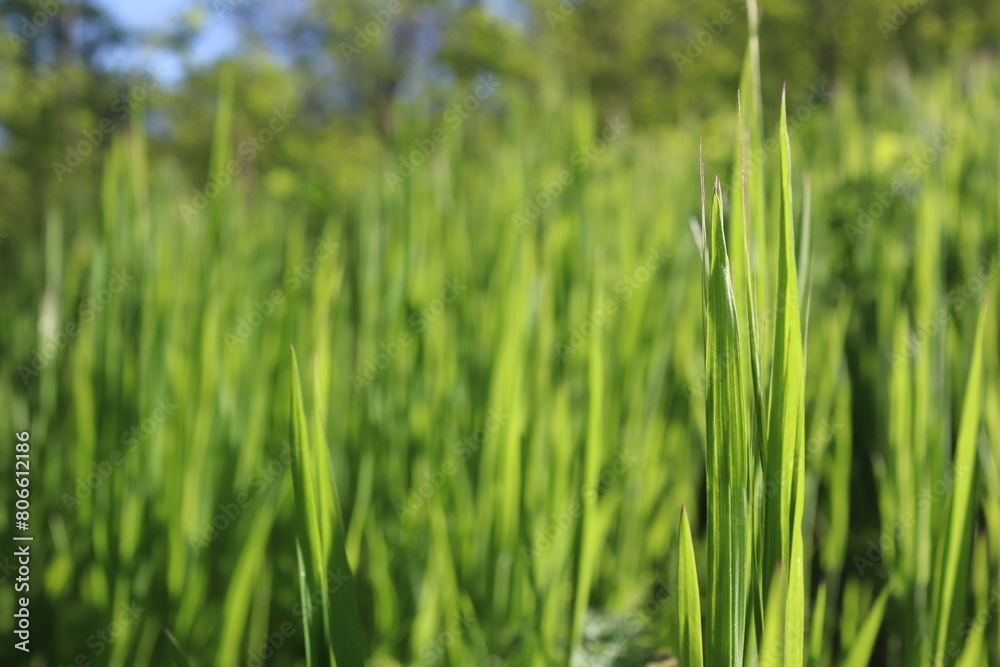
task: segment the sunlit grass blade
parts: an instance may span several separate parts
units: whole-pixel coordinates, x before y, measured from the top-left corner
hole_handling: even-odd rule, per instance
[[[326,642],[329,613],[329,604],[323,554],[323,539],[320,526],[319,509],[312,474],[315,463],[310,451],[308,437],[309,429],[304,406],[300,377],[295,352],[292,347],[291,432],[292,456],[291,471],[295,501],[296,543],[307,663],[311,667],[317,666],[324,667],[333,664],[331,648]]]
[[[341,499],[337,487],[319,403],[320,391],[318,372],[314,372],[314,411],[312,444],[315,452],[319,506],[321,510],[321,531],[323,535],[324,561],[330,608],[330,622],[328,626],[328,637],[339,666],[364,665],[361,624],[359,615],[355,580],[346,551],[347,535],[345,528]]]
[[[955,659],[947,649],[953,643],[961,644],[965,637],[960,636],[960,628],[964,615],[972,549],[973,514],[976,500],[977,456],[983,381],[983,346],[989,304],[987,300],[980,308],[956,445],[952,471],[953,480],[943,527],[945,533],[939,536],[937,558],[935,564],[935,588],[932,599],[933,647],[933,664],[948,665]]]
[[[678,657],[681,664],[699,667],[703,666],[702,622],[700,596],[694,552],[689,520],[686,507],[682,506],[680,528],[679,526],[678,583],[679,592],[678,599],[679,641]]]
[[[783,647],[786,665],[802,664],[804,637],[804,608],[805,604],[802,523],[804,507],[804,404],[803,348],[799,309],[799,295],[795,261],[796,251],[794,238],[791,181],[791,161],[785,103],[785,94],[783,89],[780,116],[780,207],[777,268],[777,293],[774,300],[775,326],[764,450],[762,454],[764,487],[763,571],[764,589],[768,589],[770,571],[779,564],[785,564],[788,575]]]
[[[706,239],[708,259],[705,318],[706,350],[706,412],[707,434],[706,468],[709,587],[708,604],[707,663],[713,665],[738,665],[743,663],[746,626],[750,535],[748,490],[750,477],[749,431],[749,414],[743,379],[744,360],[723,225],[721,188],[716,178],[711,217]]]
[[[818,589],[814,600],[811,620],[809,640],[809,658],[807,664],[814,666],[819,664],[821,657],[824,653],[824,629],[826,617],[827,591],[827,587],[825,583],[821,583]]]
[[[871,662],[871,657],[883,618],[889,595],[889,589],[885,588],[871,607],[852,643],[842,667],[867,667]]]
[[[778,271],[778,290],[774,305],[776,325],[769,391],[769,414],[767,422],[767,443],[763,455],[766,485],[765,568],[773,568],[776,564],[787,561],[790,556],[797,452],[801,445],[799,423],[802,398],[802,347],[796,274],[790,173],[790,153],[785,112],[785,98],[783,90],[780,121],[781,165],[781,184]]]
[[[790,449],[793,462],[790,551],[789,564],[788,599],[786,603],[785,636],[786,647],[785,664],[790,667],[802,665],[805,657],[805,614],[807,594],[805,572],[805,548],[803,532],[803,522],[805,510],[806,468],[805,435],[805,369],[803,336],[808,334],[808,301],[806,316],[806,331],[804,335],[800,319],[798,298],[799,292],[792,218],[791,175],[791,154],[785,106],[785,97],[783,93],[781,115],[782,195],[781,200],[783,232],[783,259],[779,260],[779,289],[787,289],[796,296],[794,308],[784,326],[788,327],[789,363],[799,367],[786,370],[790,390],[786,400],[796,401],[795,422],[785,424],[791,429],[792,441],[784,445]],[[803,255],[808,257],[809,225],[809,210],[805,212]],[[782,287],[780,267],[786,263],[788,285]],[[812,295],[812,274],[810,269],[808,300]],[[807,208],[809,199],[806,193]]]
[[[799,667],[804,664],[804,628],[806,603],[804,549],[802,527],[805,498],[804,412],[801,404],[802,399],[800,395],[800,407],[797,420],[798,442],[795,453],[795,479],[793,493],[793,517],[790,554],[788,568],[787,597],[785,604],[784,653],[786,667]]]
[[[296,543],[308,666],[324,666],[336,664],[340,667],[364,666],[357,604],[353,581],[344,550],[344,532],[339,515],[339,509],[331,504],[336,498],[331,479],[327,452],[323,443],[311,443],[296,355],[292,348],[291,428],[292,454],[291,469],[295,499]],[[331,591],[327,575],[329,564],[336,579],[336,584]],[[314,439],[321,427],[314,423]]]
[[[974,551],[971,587],[975,593],[975,613],[970,615],[970,626],[964,647],[956,662],[956,667],[977,667],[987,663],[986,631],[989,625],[988,621],[993,613],[990,608],[991,603],[995,607],[995,592],[990,590],[990,583],[987,540],[977,536]]]
[[[784,626],[786,598],[785,577],[783,568],[779,566],[771,579],[771,584],[767,592],[767,596],[758,661],[759,667],[777,667],[783,664],[785,653]]]

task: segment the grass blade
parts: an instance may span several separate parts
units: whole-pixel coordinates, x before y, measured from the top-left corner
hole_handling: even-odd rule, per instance
[[[738,665],[743,663],[747,607],[750,530],[748,518],[750,507],[748,493],[750,470],[748,409],[743,376],[744,360],[723,225],[721,187],[716,179],[711,219],[706,240],[708,259],[705,318],[706,352],[706,408],[707,442],[706,470],[709,572],[708,665]]]
[[[682,506],[679,533],[678,578],[679,593],[678,597],[679,645],[678,656],[681,664],[693,667],[701,667],[703,663],[700,596],[694,552],[689,520],[686,507]]]
[[[779,566],[771,579],[771,585],[768,592],[758,663],[760,667],[776,667],[782,664],[783,657],[785,656],[784,627],[786,595],[785,585],[786,579],[782,570],[783,568]]]
[[[940,536],[935,576],[936,585],[932,605],[932,617],[934,625],[933,658],[934,664],[947,665],[955,660],[946,649],[953,642],[961,642],[959,623],[964,614],[965,601],[972,549],[972,529],[977,471],[977,442],[980,425],[983,375],[983,344],[989,301],[981,306],[977,325],[953,464],[953,480],[944,527],[946,533]]]
[[[291,467],[296,510],[296,544],[302,600],[307,663],[311,667],[337,664],[341,667],[364,666],[357,602],[353,579],[346,557],[345,536],[329,466],[328,453],[323,441],[311,443],[296,355],[292,347],[291,433],[292,445]],[[317,411],[313,428],[313,440],[321,439],[322,430]],[[329,565],[337,581],[332,591],[327,575]]]
[[[889,593],[889,589],[885,588],[872,606],[859,631],[842,666],[843,667],[867,667],[870,663],[871,657],[884,614]]]
[[[306,660],[308,665],[325,666],[333,664],[330,649],[326,642],[328,622],[329,604],[323,554],[323,540],[320,528],[318,503],[312,476],[314,464],[309,445],[309,428],[305,413],[300,377],[295,352],[292,347],[291,433],[292,451],[291,470],[295,503],[296,533],[296,548],[299,567],[299,580],[303,609],[303,622],[305,634]],[[319,604],[314,604],[314,592],[318,592]]]

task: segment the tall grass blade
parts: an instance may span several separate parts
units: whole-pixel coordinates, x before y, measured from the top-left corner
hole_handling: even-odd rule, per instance
[[[772,568],[779,563],[787,562],[790,555],[797,454],[801,446],[799,424],[803,382],[802,371],[803,360],[796,274],[790,174],[790,154],[785,113],[785,96],[783,90],[780,121],[781,167],[781,184],[778,271],[778,290],[774,305],[776,325],[769,392],[769,415],[767,423],[767,444],[763,454],[766,481],[765,568]]]
[[[778,667],[782,665],[786,652],[784,637],[784,622],[786,614],[786,577],[783,572],[783,568],[779,566],[771,579],[771,584],[768,592],[758,660],[759,667]]]
[[[679,593],[678,598],[679,642],[678,657],[681,664],[693,667],[702,667],[703,661],[702,626],[700,596],[694,552],[689,520],[686,507],[682,506],[680,528],[679,526],[678,583]]]
[[[748,490],[750,471],[748,408],[743,377],[744,360],[723,225],[721,188],[716,178],[710,224],[706,240],[708,267],[705,316],[706,358],[706,413],[707,435],[706,471],[709,575],[707,656],[709,665],[740,665],[743,661],[746,630],[750,534]]]
[[[319,505],[321,509],[321,531],[323,535],[324,563],[326,574],[335,577],[334,581],[327,581],[331,621],[328,626],[328,640],[331,644],[338,664],[343,667],[364,664],[361,623],[359,615],[355,580],[347,553],[347,533],[344,523],[342,505],[335,478],[320,407],[320,398],[319,374],[317,370],[314,374],[314,396],[313,443],[316,459],[315,473],[318,477]]]
[[[939,538],[935,577],[936,588],[932,596],[933,642],[933,664],[944,665],[954,664],[954,657],[947,647],[960,644],[965,638],[960,631],[963,621],[972,549],[973,514],[976,506],[977,450],[982,396],[984,337],[990,303],[986,300],[980,308],[958,434],[952,472],[953,480],[942,534]]]
[[[866,667],[871,664],[871,657],[883,618],[889,595],[889,589],[885,588],[871,607],[856,636],[844,661],[842,667]]]
[[[311,667],[337,664],[341,667],[364,666],[364,659],[361,645],[360,622],[353,579],[345,554],[345,535],[330,474],[328,454],[324,443],[310,442],[310,427],[307,421],[297,360],[292,347],[291,433],[292,451],[291,470],[295,500],[296,542],[305,635],[307,664]],[[318,423],[313,424],[313,441],[319,436],[322,429]],[[329,570],[337,579],[332,591],[327,575]]]
[[[591,588],[591,581],[598,538],[597,509],[592,503],[583,503],[577,530],[573,568],[574,584],[572,595],[572,607],[570,656],[580,637]],[[588,352],[588,390],[590,398],[583,456],[583,484],[591,483],[600,476],[603,418],[604,373],[600,329],[591,337]],[[595,272],[593,288],[593,296],[595,308],[604,302],[603,291],[603,262],[599,252],[595,259]]]

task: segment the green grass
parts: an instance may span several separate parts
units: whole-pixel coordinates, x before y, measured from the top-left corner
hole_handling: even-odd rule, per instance
[[[353,575],[346,557],[346,539],[338,496],[334,484],[321,416],[317,408],[311,424],[306,416],[297,360],[293,347],[292,352],[291,432],[292,452],[291,471],[296,504],[296,546],[307,664],[313,665],[364,665],[361,630]],[[327,572],[335,573],[336,581],[328,579]]]
[[[1000,256],[999,69],[977,62],[914,80],[908,90],[887,77],[873,97],[857,98],[845,88],[805,118],[804,91],[760,91],[753,34],[739,100],[696,125],[627,132],[581,163],[572,157],[601,133],[605,120],[586,99],[554,89],[551,99],[527,100],[503,87],[406,180],[390,190],[382,176],[397,160],[387,150],[382,168],[331,184],[337,205],[318,210],[309,199],[269,194],[248,177],[223,190],[190,225],[178,213],[194,187],[170,159],[150,165],[141,131],[118,136],[103,159],[103,182],[92,206],[50,213],[43,255],[16,258],[0,327],[0,428],[32,433],[33,614],[38,665],[70,664],[81,653],[96,664],[291,665],[633,665],[668,652],[690,665],[985,665],[1000,662],[1000,621],[989,609],[1000,571],[1000,363],[995,260]],[[402,153],[442,123],[439,116],[398,110],[396,145]],[[573,180],[521,231],[512,220],[566,168]],[[233,135],[226,84],[222,85],[212,165],[229,160]],[[687,223],[699,213],[699,134],[707,173],[720,176],[704,201],[697,246]],[[144,610],[97,650],[86,643],[134,602]],[[936,158],[911,170],[940,127],[956,137]],[[311,359],[304,392],[288,344]],[[30,366],[36,349],[54,351],[37,373]],[[13,605],[10,581],[0,586],[0,608]],[[859,227],[880,197],[891,203]],[[0,457],[0,475],[12,475],[12,457]],[[121,269],[135,279],[108,290]]]

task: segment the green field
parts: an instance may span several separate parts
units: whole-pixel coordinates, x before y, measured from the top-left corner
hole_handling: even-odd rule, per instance
[[[1000,66],[972,58],[908,80],[886,70],[867,96],[834,86],[765,91],[748,56],[739,93],[713,116],[667,128],[635,128],[627,115],[602,115],[584,92],[555,84],[542,99],[530,99],[494,76],[481,76],[444,106],[394,109],[394,142],[371,163],[343,155],[343,177],[327,184],[332,206],[323,211],[234,170],[244,137],[234,130],[231,81],[220,81],[208,181],[195,184],[170,156],[153,159],[139,124],[111,138],[91,207],[48,207],[40,251],[10,254],[0,321],[0,429],[4,434],[2,535],[31,534],[31,655],[16,651],[16,542],[0,555],[0,663],[22,665],[325,665],[511,665],[700,665],[987,665],[1000,663],[1000,277]],[[15,434],[27,432],[30,445],[30,528],[15,529]],[[268,136],[280,143],[283,120],[275,117]]]

